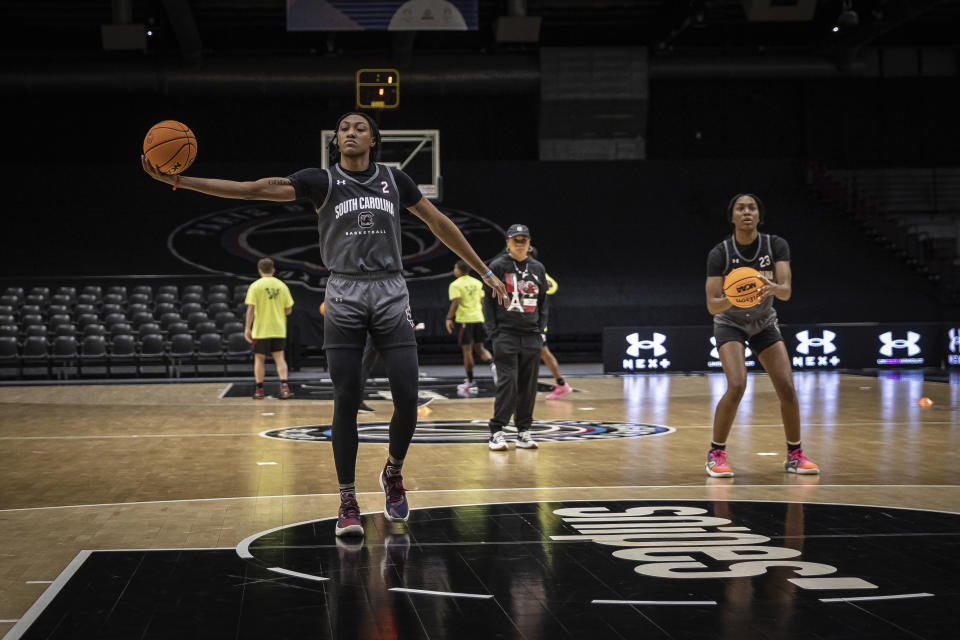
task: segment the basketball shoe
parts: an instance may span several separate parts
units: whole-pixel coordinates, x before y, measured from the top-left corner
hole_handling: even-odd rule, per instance
[[[457,386],[457,395],[460,397],[470,397],[478,393],[478,388],[475,381],[466,380]]]
[[[363,401],[361,401],[357,411],[360,413],[372,413],[376,411],[368,405]]]
[[[341,498],[341,505],[339,509],[335,532],[336,536],[355,535],[362,536],[364,532],[361,522],[359,508],[355,495],[348,495]]]
[[[284,400],[289,398],[293,395],[290,390],[288,384],[285,383],[281,385],[280,391],[279,398]]]
[[[387,519],[394,522],[406,522],[409,516],[409,507],[405,490],[402,483],[402,476],[400,473],[394,474],[388,474],[385,467],[381,472],[378,479],[381,487],[385,493],[385,502],[384,513]]]
[[[719,449],[711,449],[708,453],[707,460],[705,466],[707,474],[712,477],[733,477],[734,473],[731,467],[727,464],[726,457],[726,451]]]
[[[489,364],[491,370],[491,374],[494,385],[498,384],[497,383],[497,369],[495,364],[492,360]]]
[[[502,451],[508,449],[508,444],[503,431],[498,431],[490,436],[489,443],[489,450]]]
[[[803,474],[819,474],[819,466],[804,455],[802,449],[797,449],[789,453],[784,463],[784,470],[790,473]]]
[[[563,385],[555,385],[551,391],[545,398],[549,400],[553,399],[557,399],[566,395],[570,394],[573,390],[569,384],[565,382]]]
[[[265,397],[264,389],[261,387],[255,389],[253,396],[252,396],[254,400],[263,400]]]
[[[518,433],[516,444],[516,448],[533,449],[538,448],[538,444],[532,437],[529,431],[525,430]]]

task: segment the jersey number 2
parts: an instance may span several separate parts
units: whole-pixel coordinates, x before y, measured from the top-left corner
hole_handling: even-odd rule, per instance
[[[381,182],[383,193],[387,194],[389,193],[388,189],[388,185],[387,181],[383,181]]]

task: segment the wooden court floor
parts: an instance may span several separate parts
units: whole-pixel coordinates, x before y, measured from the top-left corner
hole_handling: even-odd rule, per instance
[[[10,630],[82,550],[230,548],[256,533],[300,522],[334,516],[339,505],[330,443],[273,440],[258,435],[271,428],[330,424],[333,403],[325,401],[287,401],[219,397],[227,383],[0,387],[0,636]],[[543,443],[538,450],[489,451],[485,444],[413,444],[405,465],[405,482],[413,509],[451,505],[578,500],[687,500],[764,501],[872,505],[960,513],[960,385],[924,381],[920,375],[864,376],[822,372],[795,374],[804,428],[804,451],[823,468],[819,477],[783,473],[784,440],[776,397],[765,375],[752,375],[727,449],[736,478],[711,480],[703,471],[714,405],[726,387],[722,375],[653,375],[569,380],[580,391],[555,402],[538,397],[534,418],[544,421],[601,421],[662,425],[674,430],[658,436]],[[377,443],[360,445],[357,480],[361,510],[373,513],[383,508],[377,478],[387,447]],[[492,414],[492,399],[437,399],[425,420],[486,420]],[[387,401],[371,401],[377,413],[360,415],[360,422],[388,421],[391,407]],[[916,404],[922,396],[934,401],[928,408]]]

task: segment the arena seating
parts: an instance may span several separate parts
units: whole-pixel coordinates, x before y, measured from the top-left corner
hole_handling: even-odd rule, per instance
[[[124,377],[148,375],[220,375],[240,370],[248,374],[252,360],[251,350],[243,335],[244,299],[247,285],[164,285],[155,287],[143,284],[106,286],[90,284],[34,287],[6,286],[0,296],[0,374],[5,378],[34,377]]]

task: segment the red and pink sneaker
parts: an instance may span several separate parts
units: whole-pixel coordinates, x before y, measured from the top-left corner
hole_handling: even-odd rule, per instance
[[[787,458],[784,463],[784,470],[790,473],[803,474],[819,474],[820,471],[819,466],[804,455],[802,449],[797,449],[788,454]]]
[[[719,449],[711,449],[708,453],[707,460],[705,466],[707,474],[712,477],[733,477],[734,473],[731,467],[727,464],[726,457],[726,451]]]

